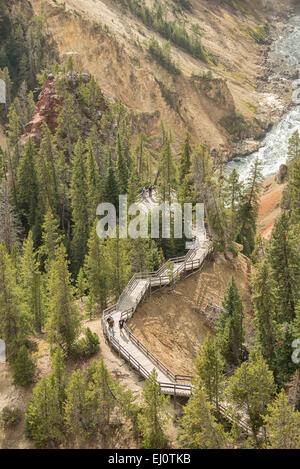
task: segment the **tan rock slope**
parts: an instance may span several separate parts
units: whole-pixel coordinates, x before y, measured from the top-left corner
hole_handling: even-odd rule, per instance
[[[261,197],[259,203],[259,213],[257,229],[259,235],[266,239],[270,239],[276,218],[280,215],[281,210],[280,206],[284,190],[286,186],[286,182],[279,184],[276,179],[276,175],[275,175],[265,180],[262,184],[262,188]]]
[[[169,21],[184,22],[189,35],[196,24],[200,27],[202,44],[217,58],[217,64],[196,59],[186,52],[171,44],[172,59],[180,65],[181,75],[172,75],[154,61],[147,50],[147,43],[152,36],[162,44],[166,41],[158,34],[144,25],[138,18],[120,5],[121,1],[111,0],[45,0],[42,12],[48,17],[49,28],[57,43],[61,57],[74,56],[84,70],[95,75],[104,93],[113,99],[121,99],[133,111],[136,130],[145,130],[151,137],[154,145],[162,122],[174,131],[174,145],[177,149],[188,129],[194,139],[204,141],[225,159],[234,153],[234,142],[237,138],[236,131],[232,130],[236,123],[231,120],[241,113],[247,124],[237,122],[237,136],[251,140],[260,136],[270,116],[270,94],[257,90],[256,79],[262,72],[262,47],[251,36],[261,25],[270,24],[279,13],[286,12],[292,1],[274,0],[256,2],[248,0],[243,1],[191,0],[192,10],[174,11],[175,1],[162,2]],[[41,0],[30,0],[36,13],[41,14]],[[202,75],[212,71],[213,79],[206,80]],[[154,0],[147,0],[146,5],[152,5]]]

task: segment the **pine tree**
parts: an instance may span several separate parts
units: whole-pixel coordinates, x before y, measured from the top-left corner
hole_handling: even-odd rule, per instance
[[[71,246],[72,254],[72,265],[74,273],[78,274],[79,270],[83,263],[87,248],[88,232],[89,229],[88,224],[87,196],[88,190],[86,178],[84,148],[81,138],[79,138],[74,151],[73,160],[73,167],[71,185],[71,197],[73,228],[73,237]]]
[[[9,360],[13,359],[19,348],[23,343],[28,331],[26,322],[22,316],[21,294],[16,282],[17,273],[11,259],[8,254],[3,243],[0,246],[0,282],[1,286],[0,291],[0,336],[6,343],[7,356]]]
[[[290,380],[293,374],[296,372],[297,366],[291,358],[294,351],[292,346],[294,337],[293,328],[293,323],[283,323],[282,325],[278,324],[278,342],[275,351],[274,369],[276,381],[279,387],[286,385]]]
[[[180,448],[189,449],[225,449],[227,446],[228,438],[221,424],[217,423],[213,415],[211,405],[207,402],[204,391],[198,388],[195,393],[190,398],[186,406],[184,406],[184,414],[181,423],[179,434],[179,442]]]
[[[2,149],[1,144],[0,146],[0,183],[6,178],[7,168],[7,156],[6,152]]]
[[[55,136],[58,145],[64,152],[67,156],[69,161],[71,161],[74,148],[77,141],[78,143],[79,132],[78,130],[79,124],[75,116],[76,106],[74,101],[74,97],[68,92],[65,98],[65,104],[62,108],[60,113],[57,119],[57,128]]]
[[[160,386],[157,380],[157,373],[154,368],[146,382],[142,394],[144,403],[141,412],[138,417],[138,423],[139,429],[142,435],[143,448],[157,449],[166,448],[167,438],[164,429],[167,421],[166,412],[166,407],[169,401],[168,397],[164,396],[160,390]]]
[[[238,208],[242,198],[243,188],[243,183],[239,181],[239,176],[236,170],[234,169],[225,181],[225,185],[223,191],[223,196],[225,200],[226,205],[230,211],[230,228],[232,236],[236,236],[237,226],[237,222]]]
[[[48,127],[44,124],[42,127],[42,138],[40,146],[39,155],[37,162],[38,175],[40,191],[39,192],[39,198],[41,209],[43,216],[50,208],[55,213],[57,213],[60,205],[58,189],[57,159],[57,153],[54,144],[54,139]]]
[[[192,172],[194,191],[194,200],[197,202],[202,202],[207,205],[207,201],[207,197],[208,189],[212,176],[213,170],[211,157],[209,152],[207,148],[204,144],[202,144],[195,147],[192,156]],[[207,215],[207,207],[206,205],[205,210],[206,217]]]
[[[179,177],[179,184],[184,184],[185,179],[189,174],[191,170],[191,155],[192,151],[190,143],[190,138],[189,134],[187,134],[185,140],[180,156]]]
[[[217,326],[218,336],[218,340],[220,343],[224,357],[228,363],[237,365],[242,361],[243,355],[244,329],[243,331],[243,303],[233,276],[232,279],[227,288],[222,305],[223,308],[219,318]]]
[[[21,136],[23,132],[21,124],[21,113],[22,112],[18,111],[19,103],[17,97],[14,102],[10,105],[8,113],[7,136],[8,146],[7,155],[8,169],[10,174],[12,185],[12,190],[13,200],[16,207],[17,205],[17,190],[16,186],[17,182],[17,171],[21,156],[21,143],[20,145]]]
[[[131,271],[131,267],[129,263],[128,240],[126,239],[120,239],[118,233],[115,238],[108,238],[106,242],[107,275],[109,282],[110,290],[113,296],[117,299],[122,292],[128,281],[130,276]]]
[[[58,394],[51,377],[43,377],[37,384],[34,389],[25,414],[25,435],[29,438],[34,440],[39,448],[53,442],[57,444],[64,440],[63,427],[64,423]]]
[[[287,192],[290,199],[289,203],[292,214],[292,220],[296,223],[300,223],[300,202],[299,204],[300,196],[300,140],[299,133],[297,130],[290,141],[289,151],[288,155],[290,159],[288,166],[288,185]]]
[[[8,117],[7,131],[8,143],[10,148],[13,149],[13,159],[14,165],[13,169],[17,169],[16,168],[20,159],[21,154],[21,150],[20,139],[23,132],[21,121],[21,113],[17,111],[20,109],[20,104],[18,98],[15,98],[14,102],[10,105],[7,117]]]
[[[137,238],[129,240],[130,248],[130,264],[134,272],[153,272],[159,269],[159,251],[156,244],[154,240],[141,238]]]
[[[99,168],[98,172],[101,179],[105,173],[105,169],[107,164],[106,151],[101,139],[99,129],[97,125],[93,125],[89,133],[87,140],[87,147],[91,149],[94,159],[98,168]],[[104,116],[101,118],[104,119]]]
[[[56,165],[57,171],[58,189],[59,197],[59,204],[60,202],[59,210],[60,226],[64,229],[66,233],[70,234],[70,229],[72,213],[71,205],[70,188],[70,179],[71,175],[70,166],[66,156],[64,152],[60,150],[57,155],[57,161]]]
[[[104,202],[113,204],[117,211],[118,213],[119,195],[119,188],[116,176],[115,168],[111,157],[111,154],[109,154],[109,160],[108,165],[107,172],[104,185],[104,192],[103,199],[104,197]]]
[[[91,142],[88,142],[87,145],[86,169],[87,181],[87,194],[89,217],[89,227],[92,228],[93,224],[96,217],[96,210],[99,203],[101,199],[101,181],[98,167],[95,158],[94,153]]]
[[[268,253],[268,257],[272,270],[272,274],[277,286],[277,291],[278,301],[281,311],[282,320],[292,320],[295,316],[295,310],[299,286],[300,276],[300,260],[297,245],[297,240],[292,236],[290,221],[287,213],[283,212],[277,219],[272,234],[271,243]]]
[[[96,232],[96,221],[90,233],[90,237],[88,243],[88,253],[85,259],[84,272],[85,272],[90,293],[97,304],[104,308],[106,305],[108,297],[108,283],[109,279],[108,272],[108,262],[105,250],[105,245],[104,240],[99,238]]]
[[[39,191],[37,177],[35,167],[35,148],[30,138],[26,142],[22,157],[18,168],[17,187],[17,205],[20,215],[21,220],[27,234],[29,230],[34,228],[37,221],[37,212],[39,196]]]
[[[32,119],[34,116],[36,109],[36,105],[34,99],[34,95],[32,91],[30,91],[27,96],[26,109],[26,123],[29,123]]]
[[[218,180],[215,178],[210,179],[208,192],[206,196],[207,204],[207,215],[209,222],[209,224],[213,238],[214,247],[220,252],[226,252],[226,249],[230,249],[235,254],[235,248],[233,244],[229,226],[228,217],[221,195],[222,191],[223,180],[221,177]]]
[[[206,337],[201,349],[199,358],[197,358],[195,363],[196,367],[196,376],[199,380],[199,385],[205,392],[210,404],[216,405],[217,410],[219,406],[219,402],[223,392],[225,380],[224,372],[225,364],[218,347],[217,341],[212,339],[210,332]]]
[[[159,173],[158,186],[157,188],[159,197],[162,202],[167,202],[171,203],[172,199],[172,192],[176,187],[176,174],[175,167],[173,159],[173,155],[171,149],[170,139],[168,137],[163,146],[159,159]]]
[[[102,359],[94,361],[88,372],[90,380],[90,397],[93,403],[95,410],[95,416],[98,429],[103,432],[105,428],[110,422],[111,417],[114,410],[117,405],[121,407],[119,401],[119,397],[122,393],[121,389],[113,380]]]
[[[21,259],[20,274],[20,283],[23,295],[23,306],[30,318],[34,331],[41,332],[44,320],[44,301],[42,285],[42,279],[37,261],[33,243],[32,232],[29,232],[28,238],[24,241],[23,248],[23,255]]]
[[[294,337],[295,339],[299,339],[300,337],[300,301],[299,301],[296,308],[296,312],[295,319],[293,323],[293,327]]]
[[[272,369],[274,365],[275,349],[277,345],[278,337],[278,327],[276,323],[278,309],[277,307],[278,299],[276,295],[276,285],[272,278],[268,263],[265,260],[258,268],[252,282],[252,302],[254,306],[256,332],[258,341],[261,347],[262,353],[267,362]]]
[[[47,326],[48,332],[48,339],[51,345],[59,346],[64,352],[69,355],[79,334],[80,328],[80,322],[78,312],[74,303],[74,293],[70,278],[70,274],[68,270],[68,262],[66,258],[66,252],[62,243],[56,251],[56,258],[51,264],[49,273],[48,288],[48,305],[49,317]]]
[[[213,168],[211,156],[206,145],[202,144],[195,147],[192,155],[192,166],[193,194],[193,200],[198,203],[204,203],[204,211],[205,219],[207,223],[208,227],[208,231],[210,235],[213,235],[213,230],[211,226],[209,214],[209,205],[210,199],[209,195],[210,191],[213,172]]]
[[[35,370],[35,365],[32,359],[30,359],[27,348],[24,346],[22,346],[17,353],[15,358],[12,363],[13,375],[13,381],[14,385],[26,386],[32,383],[33,381]]]
[[[42,227],[42,244],[40,248],[39,253],[42,259],[46,271],[48,271],[51,263],[55,258],[55,252],[62,240],[62,237],[59,231],[59,221],[55,218],[51,209],[49,209],[45,215],[44,220]]]
[[[192,198],[191,168],[192,166],[192,151],[190,143],[190,137],[187,133],[180,155],[180,162],[178,174],[178,200],[182,203],[191,202]]]
[[[67,381],[67,377],[65,367],[65,361],[63,353],[61,349],[58,347],[52,352],[51,359],[51,366],[52,370],[49,377],[51,381],[52,388],[56,390],[57,395],[58,403],[60,410],[62,416],[64,411],[63,405],[65,400],[65,390]]]
[[[263,358],[260,352],[253,351],[250,355],[249,361],[245,362],[235,371],[234,375],[229,378],[227,393],[229,400],[233,403],[237,410],[241,410],[246,413],[248,419],[248,423],[253,433],[256,444],[259,444],[258,439],[259,430],[263,423],[263,417],[267,411],[267,405],[271,402],[276,389],[272,372]]]
[[[21,232],[20,224],[14,209],[10,202],[8,184],[6,180],[2,181],[0,196],[0,242],[4,242],[6,248],[9,254],[13,251],[14,246],[19,246],[20,242],[20,238]]]
[[[82,297],[84,296],[86,291],[88,287],[87,281],[83,268],[80,268],[80,270],[78,274],[76,285],[79,299],[82,301]]]
[[[128,193],[127,198],[128,208],[132,204],[136,203],[138,199],[138,195],[140,187],[140,184],[138,174],[135,167],[133,167],[130,173],[128,185]]]
[[[237,217],[239,225],[239,231],[236,240],[244,246],[243,252],[249,256],[253,251],[255,244],[256,224],[258,215],[259,199],[259,195],[261,187],[260,184],[262,180],[261,167],[261,163],[257,158],[251,167],[249,176],[246,182],[246,186],[242,196],[242,200],[239,206]]]
[[[65,420],[69,433],[76,435],[79,433],[82,437],[88,437],[94,434],[96,427],[96,419],[94,402],[88,387],[87,379],[83,374],[81,370],[75,370],[72,374],[68,381],[68,384],[66,388],[66,400],[64,405],[65,413]]]
[[[119,133],[118,132],[117,139],[116,147],[117,161],[117,174],[119,190],[120,190],[121,194],[125,194],[127,193],[128,185],[128,178],[129,174],[128,169],[128,162],[127,164],[126,158]]]
[[[292,135],[289,140],[288,143],[288,159],[290,160],[294,160],[299,158],[300,156],[300,137],[299,132],[297,129]]]
[[[292,408],[289,404],[288,399],[283,389],[276,397],[273,402],[268,405],[268,414],[263,418],[266,426],[268,443],[268,449],[300,449],[300,412],[296,411],[294,412]]]
[[[146,182],[150,182],[150,174],[149,161],[150,157],[148,149],[149,143],[149,139],[143,132],[138,135],[136,145],[135,151],[136,159],[136,169],[138,178],[142,187]]]

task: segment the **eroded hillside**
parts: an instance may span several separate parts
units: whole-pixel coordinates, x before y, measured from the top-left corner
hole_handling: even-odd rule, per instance
[[[249,262],[246,257],[240,254],[235,258],[225,260],[224,255],[217,254],[213,260],[207,261],[202,270],[177,283],[174,291],[170,292],[167,288],[156,292],[139,307],[129,324],[130,329],[147,347],[175,373],[190,374],[194,371],[194,362],[198,355],[207,333],[211,332],[214,336],[214,325],[218,316],[217,307],[221,306],[226,288],[233,275],[243,296],[245,315],[245,326],[252,308],[249,302]]]
[[[237,152],[246,152],[255,147],[255,139],[259,138],[266,129],[271,119],[274,102],[270,97],[272,92],[257,86],[257,77],[265,73],[262,53],[272,34],[272,24],[278,15],[286,14],[290,3],[279,0],[263,1],[219,1],[193,0],[189,2],[174,1],[162,2],[149,0],[145,3],[126,0],[46,0],[43,11],[47,17],[50,30],[56,40],[61,57],[74,56],[82,68],[96,76],[101,88],[109,98],[122,100],[133,112],[135,127],[151,135],[154,147],[162,122],[173,131],[175,149],[182,140],[187,129],[195,140],[204,141],[225,160]],[[171,23],[180,27],[179,38],[170,41],[170,59],[172,64],[181,70],[171,74],[149,51],[149,41],[155,39],[163,48],[168,34],[161,33],[163,27],[169,29]],[[30,0],[36,13],[40,14],[41,0]],[[199,42],[204,48],[204,58],[197,58],[202,54],[194,48]],[[247,139],[243,148],[235,146],[240,139]],[[185,38],[184,47],[179,47],[181,33]],[[143,14],[131,4],[140,5],[144,8]],[[156,19],[146,19],[154,10]],[[163,26],[156,24],[158,16],[163,20]]]

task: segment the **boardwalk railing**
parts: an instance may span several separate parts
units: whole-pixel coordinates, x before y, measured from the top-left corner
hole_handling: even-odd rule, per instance
[[[172,282],[171,276],[182,272],[199,268],[203,263],[208,254],[213,250],[209,244],[199,259],[194,259],[195,253],[193,250],[189,251],[185,257],[173,259],[180,264],[171,275],[162,275],[162,272],[167,269],[167,265],[170,260],[156,272],[140,273],[135,274],[127,285],[119,299],[118,303],[104,310],[102,318],[102,325],[103,331],[113,348],[134,368],[146,379],[150,376],[150,372],[124,347],[120,343],[109,330],[107,320],[108,316],[114,312],[119,311],[122,317],[126,320],[132,317],[138,305],[147,291],[152,285],[157,286],[163,286]],[[154,367],[158,368],[171,382],[167,383],[159,381],[161,391],[166,394],[171,394],[175,396],[191,396],[193,393],[192,376],[188,375],[175,374],[152,353],[130,330],[126,324],[124,328],[131,342],[153,363]],[[237,416],[231,413],[224,402],[219,404],[219,410],[232,421],[249,433],[250,429],[245,420],[244,415]],[[136,298],[130,298],[134,305],[129,308],[120,308],[122,300],[134,290],[137,285],[139,280],[145,280],[145,286]]]
[[[125,324],[125,329],[131,341],[158,367],[162,372],[172,380],[175,382],[181,381],[185,381],[190,383],[192,379],[192,376],[186,375],[179,375],[175,374],[164,365],[141,341],[131,332],[129,328]]]
[[[169,270],[169,264],[172,262],[180,263],[184,266],[189,266],[193,269],[195,265],[195,269],[199,263],[199,259],[195,260],[194,263],[190,260],[195,256],[196,250],[192,249],[191,248],[185,256],[177,257],[169,259],[162,267],[155,272],[145,272],[135,273],[130,280],[121,294],[118,300],[117,304],[118,308],[121,304],[122,300],[126,298],[135,288],[139,280],[143,279],[150,279],[150,282],[156,286],[156,281],[159,280],[159,284],[162,285],[169,280],[169,275],[162,275],[163,272]],[[155,279],[153,283],[151,279]]]
[[[207,256],[213,249],[209,243],[200,258],[194,259],[196,251],[192,248],[185,256],[172,258],[165,263],[157,272],[142,272],[134,274],[123,291],[118,300],[117,304],[108,308],[103,311],[103,319],[104,331],[111,343],[116,347],[113,341],[118,344],[118,350],[124,349],[115,338],[109,332],[106,321],[107,317],[114,311],[120,310],[120,316],[126,320],[130,319],[133,315],[138,305],[147,292],[152,286],[157,287],[161,287],[170,284],[174,278],[185,271],[193,270],[200,267]],[[126,331],[132,343],[148,357],[151,362],[167,376],[171,380],[176,384],[179,381],[191,383],[191,376],[176,374],[169,370],[131,331],[125,324]],[[131,298],[130,295],[138,284],[139,280],[145,280],[145,285],[137,297]],[[130,308],[122,309],[122,302],[128,297],[133,304]],[[179,264],[175,270],[169,271],[170,261]],[[168,270],[169,275],[161,273]],[[133,358],[131,355],[130,362],[133,363]],[[144,368],[140,363],[140,369]],[[122,353],[126,359],[126,354]]]
[[[113,335],[108,332],[106,324],[102,324],[103,328],[106,329],[106,332],[109,337],[110,343],[116,351],[126,359],[132,367],[136,369],[146,380],[150,375],[149,371],[144,368],[136,358],[125,349],[113,336]],[[159,382],[162,392],[169,394],[178,395],[184,395],[189,396],[191,393],[191,386],[189,383],[188,385],[179,383],[167,383]]]

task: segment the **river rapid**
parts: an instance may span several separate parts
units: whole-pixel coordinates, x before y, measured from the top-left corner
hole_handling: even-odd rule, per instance
[[[227,164],[226,172],[230,172],[235,168],[239,174],[241,180],[246,180],[249,174],[250,167],[257,157],[262,163],[262,173],[264,178],[268,178],[277,172],[280,165],[285,163],[287,154],[288,140],[294,131],[298,129],[300,132],[300,105],[294,105],[281,119],[277,124],[275,124],[262,141],[262,147],[257,151],[245,157],[240,157],[240,161],[232,161]],[[295,70],[300,69],[300,15],[291,18],[289,22],[294,28],[293,31],[275,41],[269,56],[284,60],[286,67]]]

